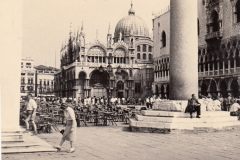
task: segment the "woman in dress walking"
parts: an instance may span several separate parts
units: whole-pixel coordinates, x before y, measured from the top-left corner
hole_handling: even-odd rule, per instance
[[[64,112],[64,116],[66,120],[66,127],[63,134],[62,138],[59,145],[56,147],[55,148],[59,150],[61,150],[61,148],[64,142],[66,141],[70,141],[70,145],[71,147],[69,151],[67,152],[71,153],[74,152],[73,143],[76,139],[76,130],[77,124],[76,122],[74,110],[66,104],[64,102],[61,106],[61,108],[62,108]]]

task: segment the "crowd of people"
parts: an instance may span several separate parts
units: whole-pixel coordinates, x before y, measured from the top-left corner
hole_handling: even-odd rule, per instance
[[[111,106],[122,105],[136,105],[147,106],[145,107],[151,109],[153,105],[156,101],[163,101],[168,100],[164,97],[165,98],[160,98],[160,96],[153,95],[153,96],[138,98],[128,97],[124,98],[114,97],[104,97],[106,96],[98,97],[93,96],[95,97],[76,98],[56,97],[36,97],[32,98],[39,104],[42,103],[46,103],[46,105],[66,103],[72,104],[74,106],[85,106],[89,107],[97,105]],[[237,100],[240,100],[240,97],[238,98],[227,95],[229,96],[224,98],[221,96],[217,96],[213,97],[209,96],[205,96],[199,95],[199,100],[206,105],[206,111],[219,110],[226,111],[230,111],[231,107],[234,103],[237,103]],[[25,101],[22,98],[21,101]]]
[[[73,105],[84,106],[101,105],[137,105],[146,106],[147,108],[151,108],[155,101],[161,101],[160,97],[153,96],[149,97],[137,98],[129,97],[125,98],[109,97],[102,96],[104,97],[97,97],[93,96],[95,97],[75,98],[57,97],[33,97],[34,100],[38,103],[54,104],[69,103]],[[21,99],[22,103],[24,100],[22,97]]]
[[[57,107],[63,111],[66,122],[65,130],[61,132],[63,135],[61,140],[59,144],[56,148],[60,150],[65,140],[70,141],[71,148],[70,148],[69,152],[74,152],[73,143],[76,138],[76,121],[77,117],[75,114],[83,108],[87,108],[88,111],[92,110],[104,110],[108,112],[117,112],[117,106],[122,105],[139,105],[146,109],[151,109],[155,102],[160,103],[167,100],[166,98],[160,98],[159,96],[155,96],[140,98],[131,98],[103,97],[95,97],[77,98],[43,97],[34,97],[30,94],[28,94],[25,99],[21,98],[21,103],[24,104],[21,109],[22,113],[26,114],[24,121],[26,125],[26,132],[29,132],[29,120],[32,123],[34,132],[33,135],[37,135],[37,127],[35,123],[36,113],[40,111],[44,108],[48,109],[49,108],[48,112],[52,112],[51,108]],[[240,99],[231,97],[230,95],[226,98],[221,97],[223,96],[213,98],[209,96],[207,97],[199,95],[199,99],[193,94],[191,99],[188,100],[188,104],[189,108],[187,107],[190,114],[190,118],[192,118],[192,112],[197,111],[197,118],[200,118],[202,108],[207,111],[215,111],[217,110],[230,111],[232,116],[236,116],[240,107]]]
[[[206,108],[207,111],[218,110],[226,111],[230,111],[231,110],[231,106],[236,103],[237,103],[238,100],[240,100],[240,97],[233,97],[230,95],[229,95],[226,97],[225,98],[221,96],[217,96],[213,97],[209,96],[205,97],[207,96],[201,96],[200,94],[199,99],[205,101],[207,105]]]

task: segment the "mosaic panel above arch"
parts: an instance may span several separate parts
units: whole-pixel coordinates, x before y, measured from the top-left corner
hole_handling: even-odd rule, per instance
[[[117,57],[124,57],[126,55],[126,51],[122,48],[118,48],[114,51],[114,55]]]
[[[94,46],[90,48],[88,52],[88,55],[103,56],[107,55],[106,54],[106,52],[102,47],[98,46]]]

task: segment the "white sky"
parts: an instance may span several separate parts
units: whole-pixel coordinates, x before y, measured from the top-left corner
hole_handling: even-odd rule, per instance
[[[120,19],[128,15],[128,11],[130,8],[131,0],[24,0],[23,23],[23,52],[22,57],[31,57],[35,61],[35,65],[40,65],[55,66],[55,51],[56,53],[56,67],[59,67],[60,63],[60,50],[62,43],[68,40],[70,28],[70,21],[72,24],[72,32],[77,31],[79,25],[80,29],[83,20],[87,43],[94,41],[96,37],[96,32],[98,29],[98,37],[101,42],[106,43],[106,37],[108,30],[109,22],[111,26],[111,33],[114,35],[115,26]],[[133,0],[133,7],[135,11],[135,14],[145,20],[149,28],[150,36],[152,33],[152,14],[166,9],[169,5],[169,0]]]

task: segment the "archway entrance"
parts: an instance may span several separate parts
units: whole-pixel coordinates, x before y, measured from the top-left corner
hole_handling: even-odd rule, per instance
[[[167,97],[165,98],[169,99],[169,85],[168,83],[166,90],[166,95]]]
[[[117,91],[118,89],[117,97],[119,98],[123,98],[124,96],[124,92],[123,94],[124,90],[124,83],[122,81],[118,81],[117,84]]]
[[[159,92],[158,87],[159,86],[155,85],[155,90],[156,96],[159,96]]]
[[[103,97],[103,96],[107,97],[107,89],[106,89],[109,84],[109,76],[107,72],[103,71],[96,70],[92,72],[90,80],[90,84],[88,84],[92,87],[91,92],[91,97]]]
[[[227,98],[228,95],[227,90],[227,83],[224,81],[223,80],[220,84],[220,91],[221,95],[225,98]]]
[[[164,91],[165,93],[164,86],[164,85],[162,85],[161,88],[161,99],[165,98],[165,94]]]
[[[212,14],[212,32],[220,31],[219,30],[219,17],[217,12],[215,11],[213,11]]]
[[[232,96],[238,98],[239,96],[239,86],[237,80],[233,80],[231,84]]]
[[[212,81],[210,87],[210,91],[212,98],[215,98],[217,95],[217,86],[215,82],[216,81]]]
[[[201,87],[201,95],[206,96],[208,95],[207,91],[208,87],[205,81],[204,81]]]

